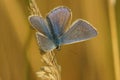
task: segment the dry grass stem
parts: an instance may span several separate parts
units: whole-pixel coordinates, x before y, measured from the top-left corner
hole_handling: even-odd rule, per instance
[[[47,66],[43,66],[41,67],[39,72],[37,72],[37,76],[41,78],[43,80],[61,80],[61,69],[59,65],[57,63],[56,57],[54,52],[52,50],[51,52],[45,53],[42,55],[42,60],[46,65]],[[35,1],[36,0],[30,0],[30,4],[29,2],[30,8],[30,14],[33,15],[41,16],[40,12]]]
[[[109,1],[108,2],[109,15],[110,21],[111,34],[112,40],[113,54],[114,64],[115,76],[116,80],[120,80],[120,76],[119,78],[120,74],[120,68],[119,65],[120,67],[119,62],[120,64],[119,57],[119,52],[120,54],[119,49],[119,45],[118,44],[119,40],[118,42],[117,28],[116,22],[115,11],[115,0],[111,0]]]
[[[29,2],[29,6],[30,14],[32,15],[36,15],[41,16],[41,14],[38,7],[37,6],[36,2],[34,1],[36,0],[30,0]]]
[[[61,68],[60,67],[57,63],[56,57],[54,52],[52,51],[43,55],[42,56],[42,60],[45,64],[46,62],[46,66],[42,66],[40,71],[38,72],[37,73],[38,77],[41,77],[42,80],[61,80],[60,75],[61,77]]]

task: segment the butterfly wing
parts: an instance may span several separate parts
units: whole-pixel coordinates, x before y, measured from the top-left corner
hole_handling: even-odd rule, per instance
[[[63,34],[64,31],[66,26],[67,26],[67,24],[69,21],[71,17],[71,12],[68,8],[64,7],[61,6],[61,7],[56,8],[49,13],[46,18],[47,18],[48,23],[50,28],[53,33],[51,34],[53,34],[57,37],[58,37],[62,34]]]
[[[60,38],[61,42],[61,44],[70,44],[83,41],[90,39],[96,36],[97,35],[97,31],[91,26],[93,25],[90,25],[87,21],[83,20],[78,20],[74,22],[70,28],[71,29],[67,29],[69,30],[63,34]]]
[[[56,45],[52,42],[53,41],[49,39],[49,38],[38,32],[36,32],[36,36],[38,41],[38,43],[42,51],[43,49],[44,52],[48,52],[56,48]]]
[[[31,24],[33,27],[34,28],[43,34],[49,37],[51,36],[51,34],[47,24],[42,17],[33,15],[31,16],[29,16],[29,20]]]

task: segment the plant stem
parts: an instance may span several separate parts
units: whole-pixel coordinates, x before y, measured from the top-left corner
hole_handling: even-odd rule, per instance
[[[39,72],[37,72],[39,78],[40,76],[42,80],[61,80],[61,69],[57,62],[57,60],[54,52],[52,51],[48,53],[46,53],[43,55],[42,56],[42,60],[46,65],[47,66],[43,66]]]

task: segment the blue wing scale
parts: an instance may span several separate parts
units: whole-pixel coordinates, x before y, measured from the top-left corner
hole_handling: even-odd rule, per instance
[[[78,19],[80,20],[75,21],[70,28],[71,29],[69,29],[60,37],[61,43],[61,45],[66,44],[70,44],[83,41],[90,39],[96,36],[97,34],[97,33],[96,29],[91,26],[93,25],[90,25],[87,21],[83,20],[82,20]]]

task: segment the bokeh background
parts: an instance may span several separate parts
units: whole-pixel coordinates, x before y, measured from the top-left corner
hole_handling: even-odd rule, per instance
[[[62,80],[120,80],[120,52],[120,0],[36,0],[38,6],[43,17],[45,17],[48,12],[52,9],[56,7],[61,5],[69,7],[72,11],[72,22],[79,18],[80,18],[84,19],[88,21],[97,28],[97,29],[99,33],[97,37],[93,39],[79,43],[70,45],[62,46],[61,50],[59,51],[55,51],[57,56],[58,63],[61,65],[62,69]],[[41,79],[37,77],[35,73],[40,70],[40,66],[44,64],[41,61],[41,57],[38,45],[36,39],[35,35],[35,31],[30,25],[28,21],[29,12],[28,8],[29,2],[28,0],[0,0],[0,80],[41,80]]]

